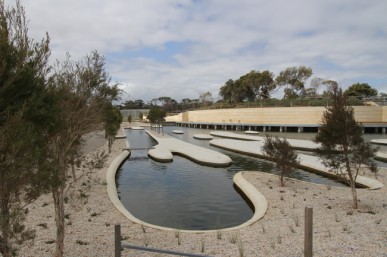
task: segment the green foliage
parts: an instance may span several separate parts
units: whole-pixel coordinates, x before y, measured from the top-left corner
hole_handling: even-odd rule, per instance
[[[356,180],[361,167],[368,168],[372,173],[377,171],[376,166],[372,159],[377,149],[373,149],[370,143],[364,141],[362,131],[361,125],[355,120],[353,107],[347,105],[347,99],[340,88],[334,87],[331,92],[332,100],[332,105],[327,107],[323,115],[320,130],[314,141],[321,144],[319,151],[320,156],[322,157],[325,165],[330,168],[343,180],[348,183],[351,187],[353,198],[353,207],[357,209]]]
[[[166,111],[162,109],[163,108],[157,106],[153,106],[150,110],[147,117],[148,119],[151,123],[160,124],[163,122],[164,122],[164,118],[166,117]]]
[[[111,106],[113,105],[109,102],[106,106],[104,116],[104,121],[105,137],[108,141],[108,144],[109,152],[111,151],[111,147],[114,141],[116,135],[120,127],[120,125],[122,121],[122,115],[120,111],[117,107]],[[131,116],[128,116],[128,120],[130,119],[131,121]]]
[[[262,148],[264,155],[275,162],[276,168],[279,174],[280,184],[281,186],[285,186],[284,177],[289,175],[293,170],[294,166],[298,165],[297,154],[291,147],[289,143],[285,138],[281,139],[277,137],[266,136],[264,145]]]
[[[280,73],[276,78],[276,82],[277,86],[287,86],[284,90],[284,98],[293,99],[305,95],[305,84],[306,80],[310,78],[313,72],[311,68],[303,66],[298,67],[290,67],[280,72]]]
[[[23,224],[24,218],[24,211],[23,206],[37,198],[44,188],[44,164],[45,160],[44,149],[45,142],[44,137],[48,130],[45,119],[49,113],[50,103],[48,95],[45,91],[45,82],[47,73],[49,69],[47,64],[50,53],[48,35],[39,44],[28,38],[28,32],[24,9],[17,0],[16,7],[5,8],[4,1],[0,0],[0,234],[0,253],[5,256],[9,256],[15,250],[12,244],[22,242],[33,236],[32,232],[26,231]]]
[[[370,86],[368,83],[358,83],[351,85],[348,89],[344,91],[344,94],[347,96],[362,97],[375,97],[378,95],[378,91]]]
[[[51,162],[50,177],[49,184],[54,198],[55,210],[55,217],[57,228],[56,251],[55,256],[62,256],[64,249],[64,190],[68,182],[68,169],[74,157],[80,156],[79,139],[84,135],[99,129],[103,124],[108,131],[107,133],[113,133],[114,126],[110,127],[110,118],[116,119],[119,111],[111,107],[111,102],[118,99],[120,92],[116,85],[110,86],[110,78],[104,67],[104,59],[98,52],[94,51],[80,61],[72,61],[69,55],[63,63],[57,63],[55,71],[49,81],[49,85],[55,93],[58,99],[56,103],[58,107],[55,119],[51,121],[54,125],[54,130],[47,135],[48,139],[48,146]],[[109,109],[113,113],[112,118],[107,114]]]
[[[219,93],[222,97],[225,102],[236,103],[246,101],[253,101],[256,99],[264,99],[269,98],[271,93],[275,88],[276,86],[273,79],[273,74],[268,71],[259,72],[261,71],[252,71],[240,77],[238,80],[234,81],[230,79],[220,89]]]

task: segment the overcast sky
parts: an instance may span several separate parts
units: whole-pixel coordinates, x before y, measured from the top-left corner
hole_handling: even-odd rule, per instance
[[[106,57],[106,67],[113,80],[121,83],[126,93],[122,96],[124,100],[142,99],[147,101],[160,96],[169,96],[179,101],[184,98],[198,98],[200,93],[210,91],[216,99],[220,88],[228,79],[235,79],[252,70],[269,70],[277,74],[286,67],[303,65],[313,68],[313,77],[335,80],[344,88],[356,82],[364,82],[387,94],[387,0],[381,0],[282,0],[104,0],[21,0],[29,20],[29,34],[38,41],[48,32],[51,38],[52,60],[63,60],[67,51],[77,60],[95,49]],[[14,5],[15,0],[6,0],[6,4]]]

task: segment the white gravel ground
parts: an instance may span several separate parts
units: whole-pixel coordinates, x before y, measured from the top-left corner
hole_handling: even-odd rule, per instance
[[[83,176],[68,194],[68,202],[65,206],[67,217],[66,221],[65,256],[114,256],[114,224],[121,223],[124,241],[132,244],[195,253],[202,253],[213,256],[303,256],[304,207],[311,206],[314,210],[314,256],[387,256],[387,191],[386,186],[378,190],[358,189],[358,197],[360,201],[358,211],[351,208],[352,201],[350,189],[326,186],[291,180],[283,188],[279,187],[278,178],[273,175],[257,172],[249,172],[244,176],[264,194],[268,201],[269,207],[265,217],[251,226],[237,231],[203,234],[168,232],[143,227],[128,220],[113,206],[106,193],[105,173],[109,164],[125,147],[125,140],[116,140],[108,162],[103,169],[93,171]],[[19,252],[20,256],[54,256],[55,238],[54,208],[51,194],[41,197],[30,206],[26,222],[27,227],[36,229],[36,237],[34,241],[23,245]],[[121,256],[171,256],[125,249]],[[385,184],[387,169],[379,171],[379,180]],[[81,192],[88,196],[84,198],[80,197]],[[105,144],[99,151],[106,148]],[[78,169],[78,175],[83,172]]]

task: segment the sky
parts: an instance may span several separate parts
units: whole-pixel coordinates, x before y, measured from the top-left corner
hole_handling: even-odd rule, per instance
[[[268,70],[276,74],[288,67],[304,65],[313,69],[313,78],[336,80],[343,89],[355,83],[367,83],[381,92],[387,92],[387,0],[269,0],[104,0],[21,0],[27,16],[30,37],[39,42],[47,31],[51,39],[51,61],[63,60],[68,52],[76,61],[95,49],[105,57],[106,69],[114,82],[120,83],[120,87],[123,91],[122,101],[141,99],[146,101],[163,96],[168,96],[179,101],[185,98],[196,99],[202,93],[211,92],[215,100],[219,99],[219,88],[229,79],[236,79],[252,70],[261,71]],[[4,0],[7,5],[15,5],[15,0]]]

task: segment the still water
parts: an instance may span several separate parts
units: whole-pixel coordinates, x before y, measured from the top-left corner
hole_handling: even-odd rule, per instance
[[[239,225],[251,218],[254,214],[250,204],[233,184],[232,179],[237,172],[244,170],[257,170],[265,172],[272,172],[273,164],[267,161],[230,152],[210,146],[208,141],[194,139],[193,134],[207,133],[211,131],[189,128],[164,127],[164,133],[179,139],[229,155],[233,161],[232,165],[226,168],[217,168],[209,167],[198,164],[179,156],[175,156],[172,163],[158,163],[148,158],[146,150],[133,150],[129,159],[125,162],[117,173],[116,179],[118,194],[124,206],[136,217],[148,223],[177,229],[196,230],[204,230],[225,228]],[[127,137],[132,148],[149,148],[157,143],[142,130],[126,130]],[[296,170],[291,177],[307,181],[338,186],[342,186],[342,184],[315,174],[300,170]],[[183,130],[185,134],[179,135],[171,133],[175,129]]]

